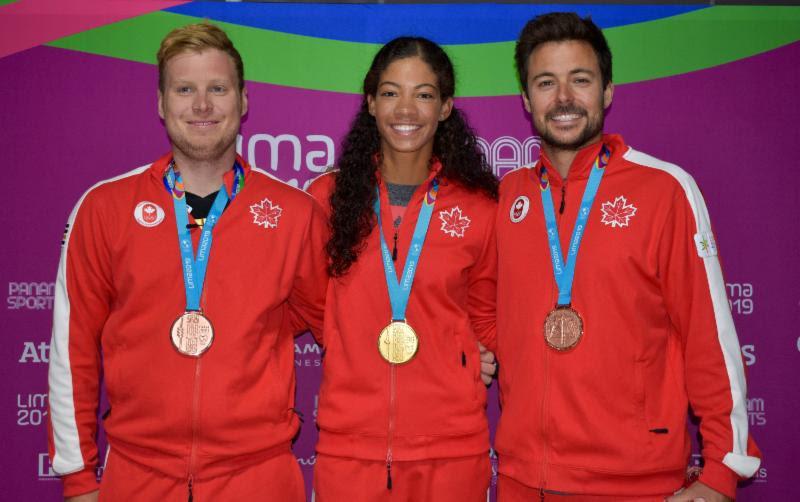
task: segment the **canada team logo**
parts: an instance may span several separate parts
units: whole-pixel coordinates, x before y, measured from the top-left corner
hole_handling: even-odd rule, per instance
[[[601,205],[602,217],[602,223],[609,225],[613,228],[616,227],[628,227],[630,220],[636,213],[638,209],[628,202],[624,196],[618,196],[612,201],[605,202]]]
[[[530,206],[530,202],[527,196],[522,195],[517,198],[512,205],[509,213],[511,222],[517,223],[523,220],[527,215]]]
[[[457,206],[448,211],[443,210],[439,212],[439,217],[442,223],[441,230],[446,234],[453,237],[463,238],[466,230],[470,226],[471,220],[467,216],[463,216],[460,208]]]
[[[250,211],[254,218],[253,223],[266,228],[276,228],[278,225],[278,220],[282,213],[282,208],[276,204],[273,204],[267,197],[261,201],[250,206]]]
[[[134,218],[139,224],[145,227],[154,227],[160,224],[164,220],[165,214],[163,209],[155,203],[147,201],[141,201],[136,207],[134,211]]]

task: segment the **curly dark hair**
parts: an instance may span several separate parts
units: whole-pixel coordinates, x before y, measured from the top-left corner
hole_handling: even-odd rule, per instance
[[[342,151],[337,164],[338,170],[335,174],[335,188],[330,198],[331,212],[331,236],[325,248],[330,260],[328,271],[334,277],[344,276],[357,259],[366,239],[376,224],[373,208],[377,181],[374,157],[380,150],[380,138],[375,119],[369,112],[367,96],[375,97],[382,73],[396,60],[412,57],[420,57],[436,75],[442,101],[455,96],[455,75],[451,61],[442,48],[430,40],[419,37],[399,37],[384,45],[375,56],[363,82],[363,98],[361,106],[342,145]],[[496,200],[498,195],[498,182],[478,145],[474,131],[470,128],[461,112],[454,106],[448,118],[439,123],[434,139],[433,153],[442,163],[441,177],[460,184],[470,190],[481,191],[488,197]]]

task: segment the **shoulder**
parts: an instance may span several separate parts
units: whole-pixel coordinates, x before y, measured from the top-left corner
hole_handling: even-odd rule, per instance
[[[685,170],[676,164],[662,160],[637,150],[629,146],[622,156],[625,162],[636,168],[640,169],[642,174],[652,176],[658,179],[663,184],[683,193],[688,199],[699,195],[699,189],[693,177]]]
[[[280,200],[282,204],[303,207],[310,207],[314,205],[313,199],[308,193],[297,187],[283,181],[269,173],[259,168],[251,168],[251,180],[249,180],[254,186],[255,191],[263,193],[267,196]]]
[[[309,185],[306,190],[321,206],[328,208],[330,196],[335,187],[337,169],[322,174],[315,178]]]
[[[148,176],[153,164],[147,164],[108,179],[102,180],[96,183],[84,192],[76,204],[75,210],[83,206],[101,205],[110,204],[119,199],[122,194],[130,193],[132,186],[139,182],[142,176]]]

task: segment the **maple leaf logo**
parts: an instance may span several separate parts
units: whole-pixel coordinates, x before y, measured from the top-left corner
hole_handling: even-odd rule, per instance
[[[636,214],[637,208],[627,202],[625,196],[617,196],[612,203],[609,201],[602,204],[601,209],[603,214],[602,219],[602,223],[616,227],[628,227],[630,218]]]
[[[267,197],[261,201],[250,206],[250,211],[254,218],[253,223],[266,228],[276,228],[278,224],[278,220],[283,210],[278,205],[274,205]]]
[[[464,238],[465,230],[470,226],[471,220],[467,217],[462,215],[461,209],[457,206],[448,211],[443,210],[439,212],[439,217],[442,222],[441,229],[444,233],[452,237]]]

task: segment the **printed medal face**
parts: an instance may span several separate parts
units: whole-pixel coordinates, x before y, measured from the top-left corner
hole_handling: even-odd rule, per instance
[[[544,335],[547,345],[551,348],[557,351],[567,351],[575,347],[579,342],[583,334],[583,322],[579,314],[572,308],[565,306],[560,306],[551,311],[546,317],[544,327]]]
[[[404,322],[396,321],[391,323],[381,331],[378,341],[378,349],[380,354],[387,362],[395,364],[402,364],[412,360],[418,349],[418,338],[411,326]]]
[[[213,342],[214,336],[214,330],[208,318],[198,311],[187,311],[176,319],[173,323],[170,332],[172,344],[178,352],[184,355],[192,357],[198,357],[208,350]]]

